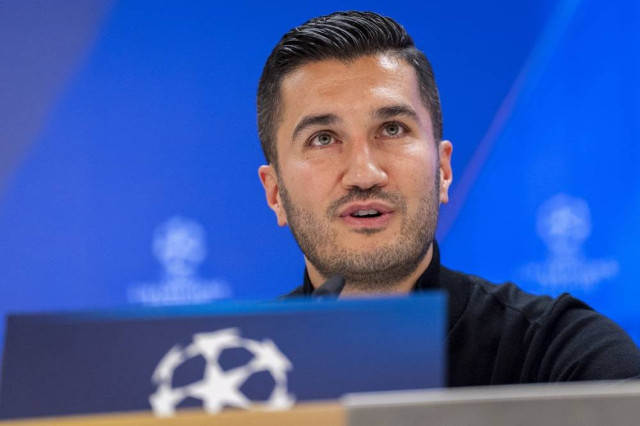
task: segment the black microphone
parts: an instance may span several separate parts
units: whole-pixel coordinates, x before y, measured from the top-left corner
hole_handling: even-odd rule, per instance
[[[318,299],[335,299],[339,296],[345,285],[346,279],[341,275],[337,274],[332,276],[313,292],[313,296]]]

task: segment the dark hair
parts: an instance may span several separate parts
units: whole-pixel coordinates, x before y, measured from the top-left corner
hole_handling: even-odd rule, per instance
[[[267,162],[277,167],[276,130],[281,117],[282,101],[280,90],[281,82],[286,75],[306,63],[330,59],[336,59],[346,61],[360,57],[382,53],[391,53],[404,60],[414,68],[418,77],[422,100],[430,113],[436,143],[442,139],[442,116],[438,92],[432,68],[424,53],[416,48],[412,39],[401,25],[392,19],[372,12],[347,11],[334,13],[312,19],[286,33],[275,47],[267,60],[259,83],[257,98],[258,132],[264,154]]]

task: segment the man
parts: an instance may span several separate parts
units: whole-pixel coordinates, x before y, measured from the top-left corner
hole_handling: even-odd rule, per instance
[[[339,276],[345,283],[343,294],[410,293],[439,287],[449,293],[449,385],[458,386],[577,380],[624,379],[640,375],[640,351],[620,328],[567,294],[555,299],[527,294],[511,283],[497,285],[441,266],[438,246],[434,239],[440,203],[448,203],[448,189],[452,180],[452,143],[442,139],[442,120],[437,88],[429,62],[398,22],[373,13],[341,12],[311,20],[285,34],[268,58],[259,84],[257,105],[259,135],[268,164],[258,170],[268,201],[281,227],[288,224],[305,256],[306,270],[304,284],[289,295],[312,297],[325,282]]]

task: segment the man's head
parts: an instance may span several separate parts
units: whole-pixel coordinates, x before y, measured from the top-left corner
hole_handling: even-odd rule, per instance
[[[307,63],[330,59],[335,59],[347,62],[363,56],[370,56],[382,53],[388,54],[403,60],[414,68],[418,79],[422,99],[431,116],[435,141],[440,142],[443,134],[442,115],[438,91],[431,65],[425,55],[415,47],[412,39],[403,27],[392,19],[372,12],[349,11],[336,13],[311,19],[302,25],[287,32],[273,50],[266,63],[259,83],[257,99],[258,131],[263,151],[268,163],[278,167],[278,153],[276,148],[275,135],[282,113],[282,102],[280,90],[282,81],[292,71]]]
[[[437,91],[428,62],[401,27],[390,19],[372,13],[346,12],[315,19],[287,33],[269,58],[260,83],[258,105],[261,138],[269,164],[259,170],[269,206],[273,209],[281,226],[288,223],[305,256],[310,278],[314,286],[335,273],[345,276],[348,288],[357,291],[392,291],[413,280],[427,267],[438,216],[439,202],[447,202],[451,171],[450,165],[451,143],[440,140],[442,129]]]

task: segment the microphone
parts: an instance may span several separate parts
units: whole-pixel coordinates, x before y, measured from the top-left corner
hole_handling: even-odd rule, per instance
[[[339,296],[345,285],[346,279],[341,275],[337,274],[332,276],[313,292],[313,296],[318,299],[335,299]]]

